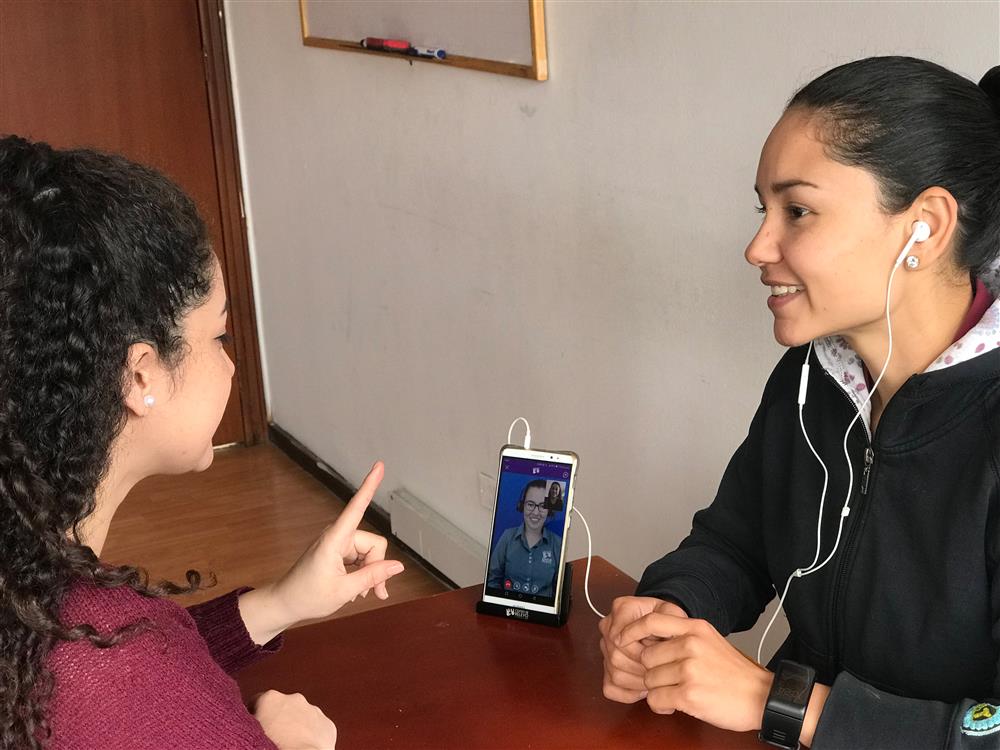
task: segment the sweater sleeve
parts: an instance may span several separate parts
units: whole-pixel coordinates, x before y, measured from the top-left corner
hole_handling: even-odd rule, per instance
[[[259,646],[253,642],[239,612],[238,599],[241,594],[251,591],[253,587],[242,587],[222,596],[186,609],[194,621],[200,634],[205,641],[213,659],[227,674],[234,675],[242,669],[279,650],[283,643],[283,636],[279,635],[263,646]]]
[[[752,627],[774,593],[767,570],[761,524],[761,442],[766,409],[766,395],[751,424],[748,435],[730,460],[712,505],[694,515],[692,531],[676,550],[649,565],[642,577],[636,593],[642,596],[652,596],[676,602],[692,617],[707,620],[723,635]]]
[[[248,712],[236,683],[218,667],[184,610],[169,602],[172,611],[159,604],[150,604],[146,616],[154,629],[134,636],[111,648],[97,648],[88,641],[60,642],[53,651],[49,662],[55,679],[49,710],[52,731],[51,750],[162,750],[166,748],[212,748],[216,750],[277,750],[253,715]]]

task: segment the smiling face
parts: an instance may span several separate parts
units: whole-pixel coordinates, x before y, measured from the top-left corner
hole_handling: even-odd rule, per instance
[[[544,486],[540,487],[529,487],[525,495],[523,510],[525,526],[529,530],[535,532],[540,532],[544,526],[548,516],[548,511],[546,507],[546,495]]]
[[[879,185],[869,171],[830,160],[819,137],[816,118],[792,108],[779,120],[764,145],[757,173],[756,187],[764,217],[760,228],[745,252],[746,260],[760,269],[762,282],[771,289],[767,303],[774,316],[774,336],[784,346],[796,346],[829,334],[857,334],[884,324],[886,285],[895,259],[902,246],[904,217],[888,216],[879,205]]]

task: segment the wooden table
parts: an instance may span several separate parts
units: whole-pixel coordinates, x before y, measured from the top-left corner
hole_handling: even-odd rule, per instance
[[[338,725],[338,747],[347,750],[391,748],[447,750],[627,748],[631,750],[761,749],[755,733],[741,734],[723,731],[680,714],[659,717],[642,702],[629,706],[606,700],[602,694],[602,662],[596,618],[583,595],[585,560],[574,561],[573,602],[567,625],[559,629],[476,614],[473,608],[481,593],[480,585],[287,631],[283,651],[245,670],[237,679],[246,698],[271,688],[287,693],[301,692]],[[603,559],[595,556],[591,573],[591,596],[599,610],[607,612],[614,597],[634,593],[635,581]]]

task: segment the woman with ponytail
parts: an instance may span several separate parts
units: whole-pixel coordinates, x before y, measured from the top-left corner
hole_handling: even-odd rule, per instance
[[[323,617],[372,588],[385,599],[385,581],[403,569],[401,563],[385,560],[386,540],[356,529],[384,471],[378,462],[349,506],[278,582],[258,590],[241,589],[186,610],[163,597],[199,590],[202,576],[189,570],[186,585],[151,583],[143,569],[103,564],[100,555],[112,517],[133,486],[147,476],[205,470],[213,463],[212,438],[228,400],[234,367],[224,349],[228,305],[219,264],[192,201],[162,175],[119,157],[86,150],[61,151],[13,136],[0,139],[0,749],[159,750],[166,748],[334,748],[336,729],[330,720],[301,696],[264,693],[249,713],[230,674],[280,647],[280,632],[300,621]]]
[[[851,62],[828,71],[795,93],[763,147],[754,186],[763,221],[744,254],[768,290],[776,340],[788,348],[769,379],[745,440],[733,456],[712,504],[694,516],[692,533],[675,550],[646,568],[635,597],[621,597],[601,625],[606,697],[623,702],[645,701],[658,713],[684,712],[728,730],[759,731],[761,739],[775,746],[890,750],[1000,748],[1000,300],[1000,68],[993,68],[978,84],[938,65],[909,57],[878,57]],[[767,603],[778,596],[786,613],[791,634],[766,666],[740,653],[723,636],[753,627]]]

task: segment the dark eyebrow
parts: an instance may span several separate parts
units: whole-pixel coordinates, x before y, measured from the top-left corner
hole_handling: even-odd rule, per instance
[[[222,311],[219,316],[224,315],[230,310],[230,305],[228,297]]]
[[[774,193],[779,194],[788,189],[798,186],[802,186],[820,189],[819,187],[813,183],[804,180],[795,179],[787,180],[771,184],[771,191]],[[760,192],[758,187],[755,183],[754,190],[759,196]]]

